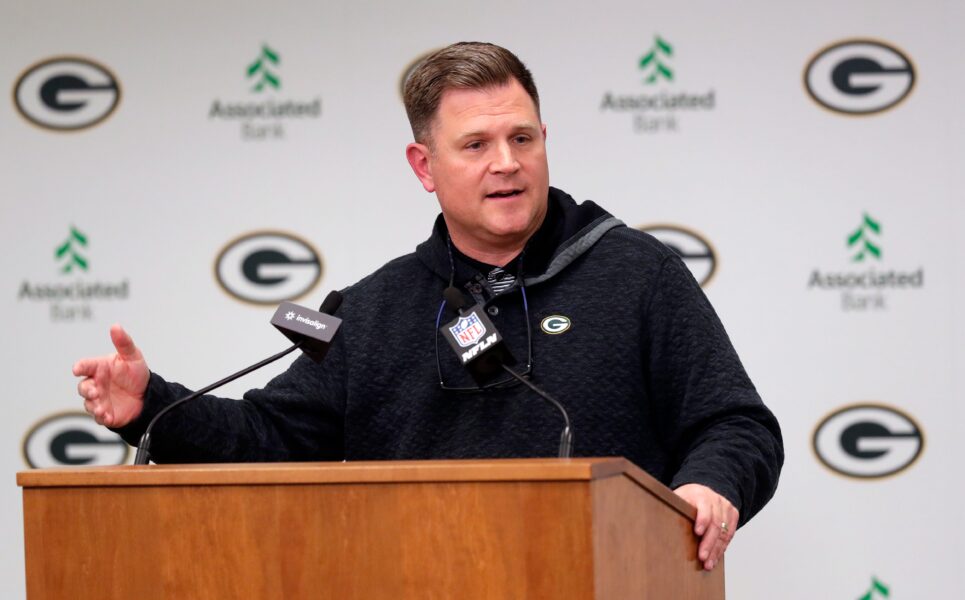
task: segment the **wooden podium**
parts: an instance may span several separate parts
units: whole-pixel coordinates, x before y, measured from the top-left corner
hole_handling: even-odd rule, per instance
[[[18,473],[17,482],[23,487],[27,593],[30,600],[53,599],[316,599],[531,599],[538,600],[601,599],[716,600],[724,598],[723,563],[710,573],[700,570],[691,523],[696,510],[626,459],[523,459],[512,460],[249,464],[52,469]]]

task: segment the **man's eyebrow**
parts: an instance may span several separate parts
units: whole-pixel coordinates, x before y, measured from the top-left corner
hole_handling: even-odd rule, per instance
[[[513,131],[530,131],[535,132],[540,130],[539,126],[531,122],[523,122],[517,124],[510,129]],[[485,137],[491,134],[484,130],[474,130],[460,134],[457,139],[462,139],[474,137]]]

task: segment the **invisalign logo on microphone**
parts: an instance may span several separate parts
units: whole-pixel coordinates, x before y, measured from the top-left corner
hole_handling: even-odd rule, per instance
[[[341,323],[340,319],[328,313],[315,311],[289,302],[282,302],[276,310],[270,322],[274,326],[293,342],[304,344],[302,349],[316,360],[320,360],[325,354]],[[321,308],[334,312],[342,300],[338,300],[335,305]]]
[[[219,254],[215,262],[215,278],[227,294],[239,300],[261,305],[273,305],[286,300],[294,300],[312,291],[322,277],[323,267],[319,253],[307,242],[289,233],[273,231],[259,231],[246,234],[229,243]]]
[[[293,311],[288,311],[284,317],[287,322],[293,320],[305,324],[318,330],[327,328],[326,324],[314,319],[307,318]]]

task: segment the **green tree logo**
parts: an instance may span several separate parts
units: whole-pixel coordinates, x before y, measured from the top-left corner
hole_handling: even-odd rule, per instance
[[[875,577],[872,577],[872,583],[870,588],[867,593],[866,593],[857,600],[873,600],[878,597],[885,598],[890,598],[890,593],[889,588]]]
[[[88,244],[88,238],[74,226],[71,226],[69,235],[65,242],[56,248],[55,253],[55,257],[59,263],[64,263],[60,270],[64,273],[71,273],[76,267],[83,271],[87,271],[89,264],[86,258],[80,254],[80,250],[86,248]]]
[[[270,86],[276,90],[280,89],[280,78],[270,69],[279,65],[280,59],[280,55],[265,44],[264,44],[260,55],[247,69],[247,79],[256,81],[255,85],[252,89],[253,92],[262,92],[266,86]]]
[[[639,63],[639,68],[645,72],[646,76],[644,80],[647,84],[654,84],[658,79],[662,78],[672,82],[674,77],[673,72],[662,60],[672,58],[673,54],[673,47],[658,35],[655,35],[654,45],[648,53],[642,57]]]
[[[852,262],[862,262],[869,255],[877,259],[881,259],[881,250],[878,244],[877,238],[881,233],[881,226],[865,212],[861,226],[854,232],[847,237],[847,244],[848,248],[857,253],[852,257]]]

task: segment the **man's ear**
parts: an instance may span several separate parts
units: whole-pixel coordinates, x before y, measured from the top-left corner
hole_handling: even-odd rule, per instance
[[[426,191],[431,193],[435,191],[434,181],[431,173],[430,156],[430,151],[426,145],[416,142],[406,145],[406,157],[413,171],[420,181]]]

